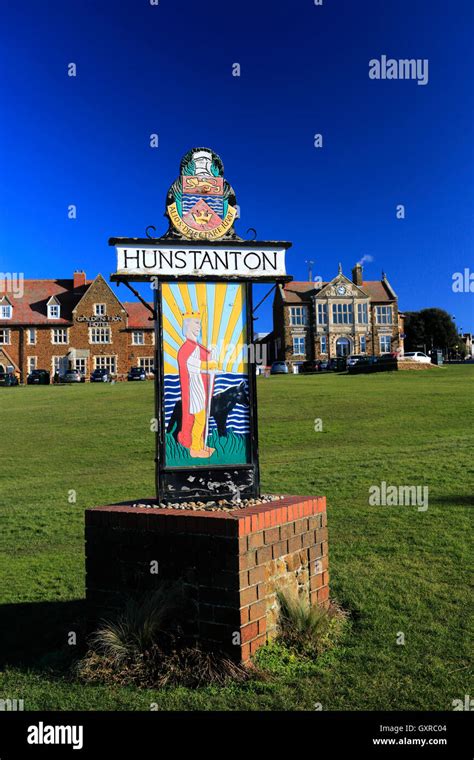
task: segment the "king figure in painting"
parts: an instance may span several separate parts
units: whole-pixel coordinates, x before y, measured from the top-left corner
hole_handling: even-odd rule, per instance
[[[212,388],[210,384],[210,373],[218,369],[218,363],[211,359],[211,351],[197,342],[201,331],[201,315],[197,312],[190,312],[183,315],[183,324],[182,329],[185,340],[177,354],[182,404],[182,415],[181,428],[177,435],[179,443],[189,450],[190,455],[194,458],[208,458],[214,453],[215,449],[207,445],[207,436],[210,401],[212,394]]]

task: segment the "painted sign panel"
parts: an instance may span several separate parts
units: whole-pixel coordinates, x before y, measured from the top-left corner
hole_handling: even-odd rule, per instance
[[[163,390],[166,446],[165,467],[211,466],[233,464],[246,464],[250,462],[250,426],[247,327],[245,286],[238,283],[163,283],[161,293],[164,386]]]

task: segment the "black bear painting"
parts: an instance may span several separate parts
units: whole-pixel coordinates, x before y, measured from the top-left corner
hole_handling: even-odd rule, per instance
[[[214,418],[219,436],[226,437],[228,433],[227,424],[229,415],[237,404],[249,407],[249,400],[245,382],[241,381],[239,384],[228,388],[222,392],[214,395],[211,400],[210,417]],[[172,434],[178,441],[178,434],[181,428],[182,420],[182,402],[180,399],[175,405],[167,427],[167,432]]]

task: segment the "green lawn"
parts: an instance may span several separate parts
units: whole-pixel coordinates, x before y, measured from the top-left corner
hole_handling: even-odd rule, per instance
[[[68,631],[80,631],[84,610],[83,512],[87,506],[153,495],[154,434],[149,431],[153,407],[153,383],[43,387],[0,388],[2,432],[1,463],[0,606],[0,698],[24,698],[26,709],[150,709],[151,702],[163,709],[193,709],[312,710],[317,702],[326,710],[452,709],[452,701],[474,693],[468,656],[472,639],[468,567],[472,558],[470,506],[473,488],[473,366],[452,366],[429,371],[389,373],[367,376],[330,375],[258,378],[261,467],[265,492],[327,495],[328,507],[331,595],[350,611],[352,623],[343,643],[312,666],[299,669],[298,662],[279,666],[273,679],[225,688],[147,690],[85,686],[69,680],[62,667]],[[425,512],[413,507],[368,506],[369,487],[383,481],[390,485],[429,485],[429,507]],[[315,432],[314,420],[322,419],[323,432]],[[396,644],[400,632],[404,633],[405,645]],[[70,503],[71,491],[76,491],[76,503]]]

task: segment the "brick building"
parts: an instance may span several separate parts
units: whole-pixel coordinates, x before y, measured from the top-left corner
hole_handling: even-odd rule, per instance
[[[273,330],[266,339],[268,363],[279,359],[297,366],[306,360],[321,360],[354,354],[378,355],[391,352],[403,353],[403,316],[398,309],[398,299],[384,272],[380,281],[363,281],[362,266],[356,265],[352,271],[352,280],[345,276],[340,265],[338,274],[330,282],[291,282],[276,289],[273,306]]]
[[[121,303],[101,274],[92,280],[87,280],[84,272],[74,272],[73,279],[24,280],[22,297],[14,296],[6,290],[0,291],[0,373],[10,368],[25,382],[28,373],[34,368],[49,370],[53,378],[55,373],[70,368],[77,369],[88,379],[93,369],[106,368],[120,380],[124,377],[131,366],[143,366],[150,374],[154,364],[154,324],[151,314],[141,302]]]

